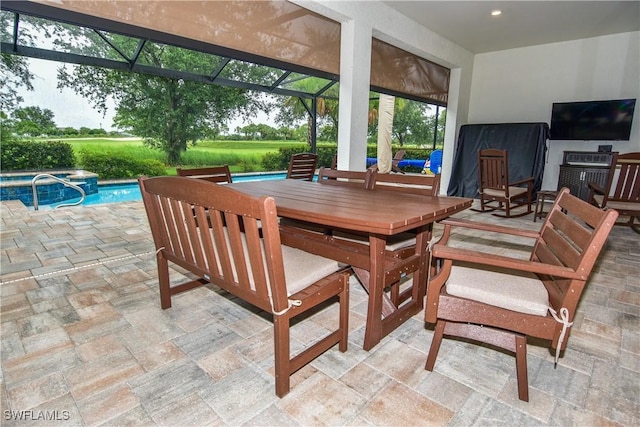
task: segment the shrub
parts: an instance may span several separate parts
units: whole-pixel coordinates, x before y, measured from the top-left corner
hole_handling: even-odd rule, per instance
[[[307,145],[301,145],[299,146],[283,148],[278,149],[278,152],[270,152],[265,154],[262,159],[262,165],[264,169],[270,171],[287,169],[290,161],[291,155],[298,153],[309,152],[309,149]],[[324,146],[317,145],[316,152],[318,156],[318,167],[330,167],[337,148],[335,144]]]
[[[40,142],[25,140],[5,140],[2,144],[1,156],[0,160],[3,171],[16,170],[34,170],[57,169],[66,169],[75,167],[75,160],[72,145],[60,141]]]
[[[152,159],[140,159],[123,153],[101,152],[91,152],[87,150],[82,150],[80,154],[81,156],[82,167],[87,170],[96,173],[102,179],[136,178],[143,175],[152,176],[166,175],[166,167],[162,162]]]

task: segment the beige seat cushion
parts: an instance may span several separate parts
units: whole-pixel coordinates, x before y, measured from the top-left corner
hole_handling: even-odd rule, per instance
[[[528,191],[528,188],[509,186],[509,198],[515,198],[524,194]],[[486,188],[483,193],[493,197],[504,197],[504,190],[493,189],[491,188]]]
[[[341,269],[341,265],[336,261],[306,252],[298,249],[283,245],[282,250],[283,260],[288,294],[289,296],[298,292],[328,275]]]
[[[541,316],[545,316],[549,307],[548,294],[544,285],[534,274],[493,267],[480,266],[468,264],[453,265],[450,277],[446,284],[446,292],[452,295],[523,313]],[[477,268],[482,267],[486,269]]]
[[[613,209],[624,212],[629,212],[631,211],[640,212],[640,203],[629,202],[619,201],[614,201],[608,200],[606,206],[608,208]]]
[[[608,208],[617,210],[625,212],[633,211],[640,212],[640,203],[629,202],[610,200],[608,200],[606,206]],[[593,197],[599,207],[603,207],[604,201],[604,195],[595,194]]]

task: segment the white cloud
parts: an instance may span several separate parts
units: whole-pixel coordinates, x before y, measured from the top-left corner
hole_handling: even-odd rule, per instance
[[[35,91],[30,91],[20,88],[19,93],[25,99],[20,107],[33,106],[51,110],[54,114],[54,121],[58,127],[72,127],[77,129],[81,127],[94,128],[102,128],[106,130],[113,130],[113,123],[114,107],[109,108],[105,116],[93,109],[89,101],[78,95],[73,91],[67,88],[57,89],[57,70],[61,63],[53,61],[34,59],[29,59],[29,69],[34,75],[33,85]]]

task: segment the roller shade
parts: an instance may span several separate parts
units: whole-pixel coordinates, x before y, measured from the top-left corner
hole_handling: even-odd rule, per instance
[[[388,91],[392,96],[396,94],[421,101],[426,100],[437,105],[446,106],[450,77],[450,70],[446,68],[394,46],[374,38],[372,44],[371,73],[371,84],[374,89],[381,92]]]

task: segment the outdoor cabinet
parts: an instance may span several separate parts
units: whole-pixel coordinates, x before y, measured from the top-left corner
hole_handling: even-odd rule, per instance
[[[558,183],[558,190],[564,187],[569,188],[571,193],[581,199],[587,201],[590,190],[588,185],[591,181],[603,187],[606,186],[612,158],[612,153],[569,151],[564,151],[563,164],[560,165],[560,171]]]

